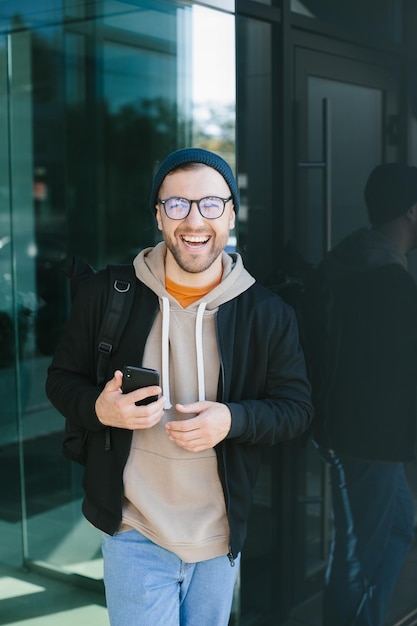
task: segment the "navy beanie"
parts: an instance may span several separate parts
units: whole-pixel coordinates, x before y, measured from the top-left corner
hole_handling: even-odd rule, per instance
[[[235,213],[237,214],[239,209],[239,193],[234,175],[228,163],[220,156],[210,151],[200,148],[183,148],[175,151],[168,155],[159,166],[154,177],[150,198],[150,209],[154,211],[160,188],[166,176],[172,171],[178,167],[188,163],[201,163],[211,167],[219,172],[228,184],[233,200]]]
[[[377,226],[383,224],[403,215],[417,202],[417,167],[410,166],[402,163],[387,163],[374,168],[369,177],[365,187],[364,195],[370,221],[372,225]]]

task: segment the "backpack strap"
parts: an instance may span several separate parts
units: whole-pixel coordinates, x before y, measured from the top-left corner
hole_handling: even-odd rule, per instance
[[[129,317],[134,300],[136,280],[133,265],[111,265],[107,266],[108,280],[108,295],[103,317],[98,336],[98,358],[96,376],[97,385],[103,385],[107,376],[109,360],[113,350],[117,348]],[[87,445],[88,431],[68,418],[65,421],[65,434],[62,444],[63,453],[65,457],[84,466],[87,459]],[[75,297],[80,281],[96,273],[90,265],[77,257],[71,257],[63,266],[63,270],[70,280],[70,286],[71,300]],[[105,428],[105,450],[111,450],[111,442],[110,427]]]
[[[108,277],[108,297],[102,322],[99,333],[98,350],[97,377],[97,384],[102,385],[105,381],[107,373],[109,359],[112,353],[118,346],[123,332],[130,315],[135,293],[135,281],[136,279],[133,265],[129,264],[122,265],[110,265],[107,267]]]

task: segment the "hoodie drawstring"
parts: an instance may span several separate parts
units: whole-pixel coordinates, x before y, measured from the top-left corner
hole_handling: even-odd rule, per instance
[[[164,409],[170,409],[172,405],[170,397],[170,383],[169,360],[169,334],[170,312],[170,306],[168,298],[162,296],[162,391],[165,398]],[[203,353],[203,318],[207,303],[203,302],[199,304],[196,317],[195,333],[196,347],[197,370],[198,388],[198,401],[205,401],[205,375]]]
[[[165,400],[164,408],[169,410],[172,406],[170,398],[169,371],[169,327],[170,307],[168,298],[164,297],[162,299],[163,308],[162,315],[162,389]]]
[[[197,365],[198,387],[198,397],[199,401],[205,401],[205,378],[203,354],[202,331],[203,317],[206,306],[206,302],[202,302],[198,307],[197,313],[195,330],[196,346]]]

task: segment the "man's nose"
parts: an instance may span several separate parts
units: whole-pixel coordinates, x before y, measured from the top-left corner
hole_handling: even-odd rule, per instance
[[[191,206],[190,211],[187,217],[187,221],[193,223],[200,223],[205,220],[204,219],[199,210],[198,203],[196,200],[191,200]]]

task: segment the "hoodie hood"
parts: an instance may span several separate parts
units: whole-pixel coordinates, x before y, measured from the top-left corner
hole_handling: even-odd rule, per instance
[[[407,270],[407,261],[406,257],[399,249],[391,239],[376,230],[366,228],[362,228],[354,232],[341,241],[326,257],[323,263],[327,276],[330,281],[334,281],[349,277],[357,273],[363,272],[378,268],[386,265],[399,264]]]
[[[197,373],[198,387],[197,397],[199,401],[206,400],[206,374],[204,364],[208,359],[204,355],[204,345],[206,344],[204,326],[205,320],[213,319],[213,315],[220,305],[235,298],[254,284],[255,280],[245,269],[240,255],[236,253],[230,255],[224,252],[222,256],[223,272],[222,281],[216,287],[203,297],[184,309],[180,305],[172,295],[167,292],[165,285],[165,260],[167,248],[165,243],[161,242],[154,247],[145,249],[138,254],[133,263],[137,277],[153,291],[159,298],[162,319],[161,336],[161,367],[163,395],[166,399],[165,409],[170,409],[172,405],[171,399],[170,366],[172,362],[170,355],[171,346],[179,339],[183,346],[182,351],[186,350],[181,332],[185,324],[190,324],[190,315],[194,321],[195,349],[195,360]],[[172,324],[171,319],[176,320]],[[176,332],[179,327],[180,333]],[[174,402],[179,400],[175,397]]]

